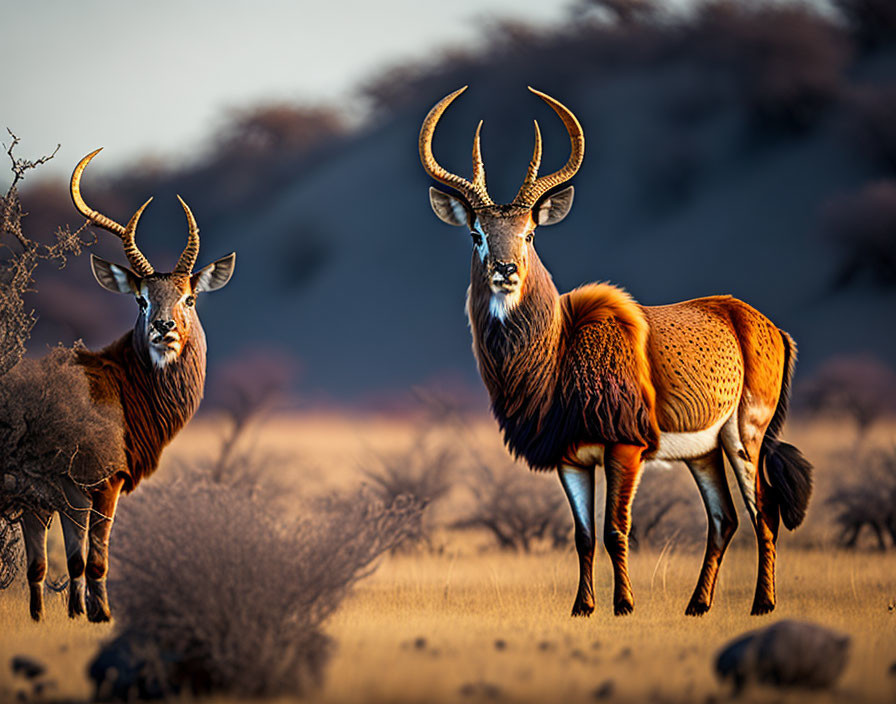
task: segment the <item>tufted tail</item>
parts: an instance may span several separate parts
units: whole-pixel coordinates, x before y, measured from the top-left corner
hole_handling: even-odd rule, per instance
[[[760,453],[760,465],[763,469],[762,475],[767,497],[777,505],[783,524],[792,531],[801,524],[805,516],[812,490],[812,465],[795,446],[782,442],[778,438],[787,415],[793,374],[797,355],[796,344],[787,332],[781,331],[785,346],[784,373],[778,405],[764,436]]]

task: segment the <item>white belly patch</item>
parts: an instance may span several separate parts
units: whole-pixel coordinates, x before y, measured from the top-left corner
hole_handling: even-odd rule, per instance
[[[579,447],[575,454],[575,460],[584,466],[594,466],[599,467],[603,466],[605,446],[601,444],[587,444]]]
[[[708,428],[698,431],[678,433],[661,433],[658,451],[654,457],[658,460],[675,460],[696,458],[706,454],[718,446],[719,431],[732,415],[732,411]]]

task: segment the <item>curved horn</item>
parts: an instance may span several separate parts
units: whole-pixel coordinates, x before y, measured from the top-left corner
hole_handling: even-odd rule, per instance
[[[152,266],[136,245],[135,240],[136,227],[144,210],[152,199],[151,198],[134,214],[126,227],[89,207],[83,199],[80,192],[80,183],[81,177],[88,164],[103,148],[99,148],[84,157],[75,168],[72,175],[70,185],[70,193],[74,204],[78,211],[95,225],[104,229],[116,235],[122,240],[125,254],[136,274],[143,277],[151,275],[155,272]]]
[[[462,194],[474,209],[494,204],[486,189],[484,168],[481,157],[479,136],[482,122],[477,129],[473,149],[474,180],[472,182],[449,172],[438,164],[432,152],[432,139],[438,121],[447,108],[468,86],[464,86],[445,97],[433,107],[424,120],[420,133],[418,142],[420,158],[425,170],[434,179],[454,189]]]
[[[188,241],[176,265],[173,273],[191,274],[198,257],[199,247],[199,230],[198,225],[192,212],[189,207],[178,194],[177,197],[185,212],[188,223]]]
[[[472,184],[474,188],[481,189],[488,196],[486,188],[484,163],[481,155],[480,136],[483,120],[478,123],[474,137],[474,141],[472,154],[473,168],[473,179]]]
[[[536,178],[538,167],[540,163],[541,141],[536,122],[536,147],[525,181],[513,201],[514,205],[531,208],[543,194],[571,179],[581,166],[584,156],[584,135],[580,124],[572,112],[558,101],[530,86],[529,90],[541,98],[555,111],[565,124],[571,141],[571,153],[567,164],[555,173]]]
[[[535,183],[542,156],[542,143],[540,129],[537,120],[534,119],[535,141],[532,158],[531,158],[524,181],[522,189]]]

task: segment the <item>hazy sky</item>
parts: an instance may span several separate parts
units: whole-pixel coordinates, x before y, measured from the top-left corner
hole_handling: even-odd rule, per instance
[[[425,56],[430,47],[475,43],[483,18],[501,16],[554,23],[566,15],[571,0],[451,0],[447,3],[424,0],[256,0],[252,1],[136,0],[3,0],[0,5],[4,67],[0,128],[10,127],[22,140],[20,156],[35,157],[62,143],[58,157],[42,171],[67,174],[79,157],[97,146],[107,147],[95,166],[119,165],[141,156],[191,159],[228,109],[266,100],[327,101],[344,99],[358,82],[384,66]]]

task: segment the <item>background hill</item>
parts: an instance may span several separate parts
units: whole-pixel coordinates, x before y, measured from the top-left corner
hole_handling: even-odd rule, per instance
[[[357,400],[426,385],[479,389],[463,307],[470,244],[467,232],[442,225],[431,213],[415,143],[421,120],[434,102],[462,84],[472,86],[442,119],[434,149],[444,166],[466,175],[475,121],[484,117],[483,146],[490,191],[497,201],[513,198],[532,150],[532,117],[539,119],[545,142],[544,173],[566,161],[569,144],[559,119],[524,88],[531,84],[573,108],[586,132],[586,161],[575,181],[577,202],[564,224],[537,232],[536,246],[561,291],[595,279],[621,284],[644,304],[660,304],[701,295],[727,293],[742,297],[793,334],[800,346],[803,375],[835,355],[864,353],[893,365],[896,350],[896,13],[887,2],[848,1],[846,16],[823,15],[797,6],[741,7],[733,3],[712,3],[675,18],[648,10],[613,13],[610,3],[582,3],[563,27],[541,28],[510,23],[491,26],[482,51],[440,52],[414,65],[388,69],[359,88],[371,108],[368,121],[351,127],[336,106],[261,105],[232,116],[204,163],[181,170],[141,163],[127,173],[103,174],[100,155],[85,178],[82,189],[93,206],[123,222],[150,193],[157,197],[141,222],[140,245],[160,269],[174,263],[186,230],[174,193],[181,193],[194,209],[203,232],[200,264],[237,249],[238,265],[234,284],[200,302],[213,362],[254,350],[284,350],[301,360],[300,389],[310,396]],[[88,280],[87,262],[78,260],[62,273],[44,271],[33,303],[41,317],[32,347],[81,336],[90,345],[104,344],[133,321],[132,301],[112,299]],[[63,182],[43,182],[23,194],[32,229],[49,232],[58,223],[78,224]],[[120,259],[116,244],[100,233],[99,255]]]

